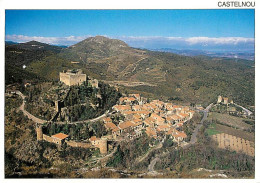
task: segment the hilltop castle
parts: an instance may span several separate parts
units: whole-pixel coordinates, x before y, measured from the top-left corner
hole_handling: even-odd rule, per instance
[[[218,96],[217,104],[221,103],[225,104],[229,104],[229,98],[220,96]],[[230,100],[230,103],[233,104],[234,103],[233,100]]]
[[[69,86],[81,84],[85,81],[86,81],[86,74],[83,74],[81,69],[75,70],[74,68],[73,70],[69,70],[61,72],[60,73],[60,81],[64,82],[65,84]]]

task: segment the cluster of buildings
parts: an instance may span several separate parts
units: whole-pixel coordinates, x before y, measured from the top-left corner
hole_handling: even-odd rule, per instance
[[[133,139],[142,136],[143,132],[144,132],[150,137],[157,139],[161,139],[166,135],[170,135],[174,141],[179,142],[183,141],[188,136],[180,129],[187,120],[191,119],[194,113],[189,107],[185,106],[176,105],[158,100],[149,101],[145,98],[140,96],[140,94],[130,94],[127,96],[121,97],[118,102],[118,104],[112,107],[114,113],[119,114],[124,118],[118,122],[112,121],[115,119],[110,116],[103,118],[104,124],[107,130],[112,132],[109,138],[110,140]],[[83,142],[77,142],[70,140],[68,135],[61,133],[50,136],[43,134],[41,125],[36,127],[37,136],[37,140],[44,140],[56,144],[60,146],[65,143],[70,146],[88,148],[99,148],[102,155],[108,153],[108,137],[104,137],[98,138],[94,136]],[[86,81],[91,87],[98,88],[98,80],[90,79],[78,69],[79,70],[69,70],[60,73],[60,81],[69,86],[79,85]],[[61,101],[55,101],[55,108],[58,113],[61,111]]]
[[[109,117],[104,118],[103,120],[107,129],[112,131],[112,135],[114,139],[122,137],[127,137],[130,139],[141,136],[143,131],[149,136],[155,138],[155,139],[160,138],[165,135],[170,135],[174,141],[179,142],[185,139],[187,136],[184,132],[179,130],[182,125],[188,120],[192,118],[194,111],[190,110],[190,108],[186,106],[175,105],[171,103],[166,103],[162,101],[158,100],[154,100],[150,102],[147,102],[147,99],[142,97],[138,94],[129,94],[129,96],[121,97],[119,100],[119,104],[113,106],[113,110],[117,113],[119,113],[124,116],[124,120],[120,121],[118,125],[114,124],[112,119]]]
[[[220,96],[218,96],[217,104],[221,103],[225,104],[229,104],[229,103],[233,104],[234,103],[233,100],[229,100],[229,98]]]

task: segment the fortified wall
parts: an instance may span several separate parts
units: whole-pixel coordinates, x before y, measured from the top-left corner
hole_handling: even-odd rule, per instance
[[[41,141],[43,140],[48,142],[57,144],[59,148],[61,145],[65,143],[69,146],[73,147],[90,148],[99,148],[101,154],[107,154],[108,150],[107,146],[107,140],[106,138],[102,138],[99,140],[98,141],[96,145],[90,144],[92,143],[84,142],[77,142],[70,140],[66,140],[66,137],[68,135],[62,134],[61,135],[65,136],[65,137],[58,137],[58,135],[61,136],[59,135],[61,134],[52,135],[54,136],[49,136],[45,134],[43,134],[42,129],[42,125],[36,125],[37,141]]]

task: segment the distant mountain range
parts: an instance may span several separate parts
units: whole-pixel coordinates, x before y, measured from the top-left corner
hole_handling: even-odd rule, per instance
[[[233,58],[237,58],[251,60],[255,60],[255,55],[253,51],[251,52],[237,52],[239,51],[233,52],[228,51],[226,52],[222,51],[222,52],[211,51],[197,50],[180,50],[168,48],[161,48],[159,49],[152,49],[152,51],[156,51],[167,52],[173,53],[186,56],[194,56],[203,55],[213,57],[220,57]]]
[[[194,57],[179,55],[167,52],[146,50],[129,47],[125,42],[115,39],[111,39],[101,36],[97,36],[88,38],[76,44],[66,48],[57,47],[37,42],[31,42],[14,45],[6,45],[6,64],[13,67],[8,69],[13,72],[16,66],[20,68],[24,64],[28,65],[24,71],[35,74],[50,81],[59,79],[59,72],[65,69],[80,68],[89,75],[100,80],[117,82],[122,80],[126,83],[139,82],[145,83],[142,85],[131,87],[126,85],[121,87],[131,92],[138,92],[150,98],[159,98],[170,99],[176,102],[182,102],[207,104],[216,100],[217,95],[231,97],[237,104],[254,105],[254,79],[255,75],[254,62],[238,58],[229,58],[202,56],[197,51],[190,51],[189,54],[198,55]],[[6,71],[6,75],[13,74]],[[77,64],[71,61],[77,61]],[[31,77],[28,73],[26,76]]]

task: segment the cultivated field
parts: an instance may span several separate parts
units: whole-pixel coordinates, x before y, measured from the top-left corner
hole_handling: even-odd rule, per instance
[[[242,138],[249,141],[255,142],[255,134],[253,133],[248,132],[238,129],[234,129],[234,128],[219,124],[216,124],[214,130],[219,132],[220,133],[224,133],[238,137]]]
[[[241,152],[246,154],[250,156],[255,156],[255,152],[254,143],[252,142],[239,137],[238,137],[223,133],[219,133],[221,134],[216,134],[211,136],[213,139],[214,140],[218,142],[218,147],[223,149],[227,149],[232,151]]]
[[[232,116],[227,114],[215,113],[217,112],[212,112],[209,117],[214,120],[214,119],[217,120],[222,123],[232,127],[238,128],[244,130],[248,129],[252,126],[248,124],[243,121],[245,119],[238,117]]]

